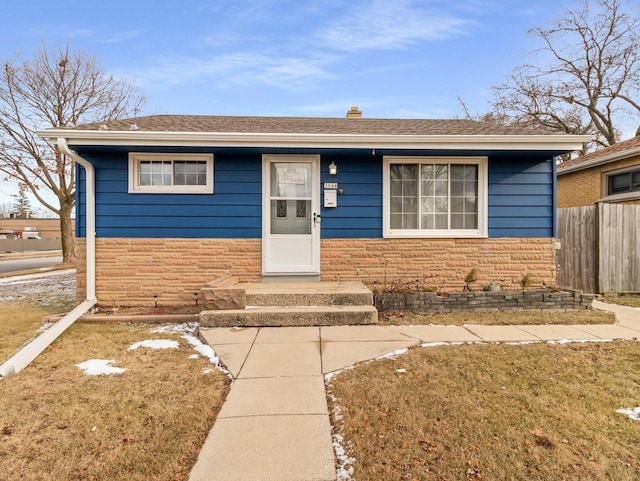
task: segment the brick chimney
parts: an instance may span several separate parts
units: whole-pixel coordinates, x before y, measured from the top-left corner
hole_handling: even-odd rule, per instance
[[[362,118],[362,111],[359,110],[357,106],[352,106],[350,110],[346,113],[346,118],[351,119],[358,119]]]

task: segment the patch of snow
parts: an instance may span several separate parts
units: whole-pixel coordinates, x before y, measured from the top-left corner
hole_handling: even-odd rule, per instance
[[[595,339],[575,340],[564,339],[560,340],[554,340],[546,341],[547,344],[558,345],[564,345],[574,343],[599,343],[614,342],[610,339]]]
[[[150,333],[173,334],[171,333],[186,334],[195,335],[198,331],[199,324],[196,322],[189,323],[168,324],[157,327],[150,329]]]
[[[406,373],[406,369],[402,368],[401,369],[397,369],[396,372],[400,374],[402,374]]]
[[[94,376],[103,375],[119,374],[123,373],[128,369],[110,366],[117,361],[113,360],[92,359],[76,365],[79,369],[83,370],[85,374]]]
[[[619,409],[615,412],[628,416],[631,419],[635,421],[640,421],[640,407],[636,407],[634,408],[625,408]]]
[[[213,370],[209,368],[203,368],[201,372],[204,374],[209,374],[213,373]]]
[[[197,335],[199,327],[199,323],[195,322],[190,323],[168,324],[150,329],[150,332],[168,334],[172,333],[181,334],[181,337],[198,353],[209,360],[220,371],[233,380],[233,376],[221,363],[219,358],[211,347],[201,342]],[[196,360],[197,353],[189,357]]]
[[[193,354],[188,357],[190,359],[198,359],[201,357],[197,354]]]
[[[450,345],[450,343],[446,342],[427,342],[421,344],[420,347],[437,347],[441,346]]]
[[[179,345],[178,341],[165,339],[155,339],[153,340],[145,340],[137,342],[131,345],[128,349],[128,351],[136,350],[141,347],[152,349],[178,349]]]
[[[402,348],[387,354],[381,355],[383,356],[379,356],[374,360],[395,359],[401,355],[405,354],[410,350],[407,348]]]
[[[336,462],[336,475],[337,481],[353,481],[355,458],[348,456],[345,447],[345,441],[343,435],[343,426],[336,426],[343,418],[341,409],[337,399],[331,390],[331,386],[328,382],[325,389],[331,406],[332,432],[332,441]]]

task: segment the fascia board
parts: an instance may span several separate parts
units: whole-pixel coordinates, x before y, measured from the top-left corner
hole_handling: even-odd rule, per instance
[[[640,147],[636,147],[625,151],[614,154],[608,155],[589,161],[580,163],[564,168],[560,165],[557,170],[557,175],[562,175],[598,166],[632,157],[636,155],[640,155]]]
[[[75,146],[89,146],[93,145],[110,146],[133,146],[258,147],[354,148],[442,149],[484,149],[489,148],[499,150],[564,150],[568,151],[581,149],[583,143],[591,140],[591,136],[553,135],[406,135],[334,134],[262,133],[192,132],[89,131],[58,129],[39,131],[38,135],[54,144],[59,137],[66,138],[69,144]]]

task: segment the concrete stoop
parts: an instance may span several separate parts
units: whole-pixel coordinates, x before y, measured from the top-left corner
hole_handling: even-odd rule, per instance
[[[378,313],[373,304],[373,293],[362,284],[357,282],[310,282],[306,283],[251,283],[237,284],[234,288],[245,290],[247,307],[244,309],[208,310],[200,312],[200,323],[202,327],[320,326],[376,324]]]

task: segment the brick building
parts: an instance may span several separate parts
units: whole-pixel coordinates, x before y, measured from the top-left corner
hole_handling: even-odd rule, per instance
[[[557,203],[559,208],[585,206],[592,205],[597,202],[640,204],[640,136],[639,136],[589,154],[575,158],[560,165],[557,170]]]

